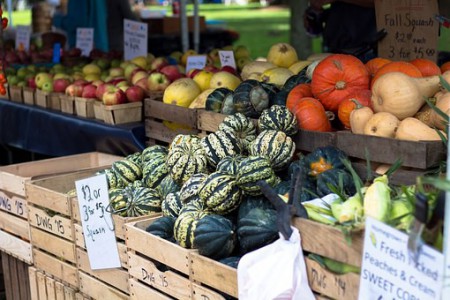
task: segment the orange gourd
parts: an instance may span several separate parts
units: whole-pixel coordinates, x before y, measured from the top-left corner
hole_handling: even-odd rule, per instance
[[[421,58],[417,58],[415,59],[410,61],[410,63],[417,67],[424,77],[427,76],[440,75],[441,71],[439,67],[438,67],[436,63],[428,59]]]
[[[297,104],[294,108],[294,114],[298,122],[299,129],[314,131],[325,132],[331,131],[331,124],[328,118],[328,116],[323,106],[320,101],[314,98],[310,97],[303,97]]]
[[[359,103],[363,106],[370,106],[371,102],[371,94],[372,94],[370,90],[358,90],[351,94],[350,96],[340,103],[338,110],[338,117],[342,124],[347,128],[351,129],[350,119],[350,115],[353,110],[357,108],[357,103]]]
[[[385,65],[378,70],[373,78],[371,82],[371,86],[374,86],[373,85],[378,78],[387,73],[394,72],[400,72],[405,74],[411,77],[416,77],[414,78],[422,77],[422,74],[418,68],[412,64],[408,62],[400,61],[394,61]]]
[[[303,84],[299,84],[292,89],[289,93],[286,100],[286,106],[289,110],[289,111],[293,112],[294,107],[302,98],[307,97],[312,97],[311,86],[308,82]]]
[[[368,61],[365,65],[365,66],[368,71],[371,78],[373,78],[377,71],[386,64],[391,62],[391,60],[385,58],[377,57]]]
[[[448,61],[441,65],[440,69],[441,71],[441,73],[445,73],[446,71],[450,71],[450,61]]]
[[[312,76],[311,88],[314,97],[320,100],[326,110],[337,112],[340,103],[352,93],[356,90],[368,89],[369,85],[369,74],[364,64],[357,58],[351,55],[339,54],[333,54],[322,60],[316,67]]]

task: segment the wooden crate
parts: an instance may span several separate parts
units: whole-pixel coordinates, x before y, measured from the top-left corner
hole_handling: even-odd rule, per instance
[[[293,138],[296,145],[296,149],[299,151],[311,152],[315,150],[315,149],[319,147],[334,146],[336,145],[337,137],[337,132],[320,132],[304,130],[300,129],[297,134]]]
[[[76,296],[77,289],[72,288],[57,280],[49,276],[38,270],[34,267],[29,267],[29,279],[30,283],[31,299],[41,300],[54,299],[58,299],[73,300],[77,299]]]
[[[203,135],[209,132],[214,132],[218,130],[219,124],[228,116],[226,115],[210,111],[207,111],[203,109],[199,109],[197,112],[197,128],[202,131]]]
[[[25,104],[34,105],[36,105],[35,94],[35,89],[27,87],[24,87],[23,90],[23,99]]]
[[[94,104],[96,101],[95,99],[91,99],[79,97],[75,97],[75,105],[76,109],[75,110],[77,115],[82,117],[89,118],[95,118],[94,109]]]
[[[59,97],[61,93],[45,92],[41,90],[36,90],[35,93],[35,101],[37,106],[41,106],[42,107],[51,109],[61,111],[61,102]]]
[[[177,134],[196,134],[199,132],[197,128],[197,110],[164,103],[158,100],[155,100],[151,98],[147,98],[145,101],[144,111],[145,119],[145,130],[146,136],[149,140],[149,145],[158,144],[169,144]],[[174,130],[169,128],[162,122],[172,122],[183,125],[185,127]]]
[[[23,103],[23,92],[22,87],[16,86],[10,86],[9,89],[9,94],[10,100],[14,102]]]
[[[1,252],[1,267],[3,271],[4,288],[5,288],[4,292],[6,299],[11,300],[25,300],[32,299],[30,291],[30,286],[28,274],[28,269],[29,265],[17,259],[12,256],[5,253],[6,252]]]
[[[76,97],[63,94],[61,96],[60,94],[61,107],[61,111],[68,114],[75,115],[76,113],[75,98]]]
[[[103,119],[105,123],[114,125],[117,124],[122,124],[127,123],[138,122],[142,121],[143,114],[142,112],[143,102],[132,102],[130,103],[121,104],[115,105],[101,105],[103,108]]]
[[[135,279],[131,278],[129,279],[130,299],[135,300],[147,299],[158,300],[171,300],[175,298],[173,298],[158,291],[145,284],[142,283]]]
[[[80,291],[83,295],[96,299],[121,300],[129,299],[128,295],[113,287],[79,270],[78,275],[78,279],[79,283]]]
[[[91,168],[99,166],[108,165],[122,158],[117,156],[95,152],[69,156],[11,165],[0,167],[0,250],[10,254],[30,264],[33,264],[30,240],[29,220],[30,216],[34,218],[34,223],[38,221],[36,216],[29,213],[29,206],[25,190],[25,184],[34,178],[44,177],[86,168]]]
[[[103,103],[101,101],[98,101],[94,102],[94,118],[98,120],[104,121],[104,114]]]
[[[145,228],[157,218],[126,224],[126,241],[128,249],[128,253],[129,275],[137,281],[161,292],[177,299],[191,299],[191,283],[189,279],[189,254],[196,250],[191,250],[185,249],[175,244],[153,235],[145,231]]]

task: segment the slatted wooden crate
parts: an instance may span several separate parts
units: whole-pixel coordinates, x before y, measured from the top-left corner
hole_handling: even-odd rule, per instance
[[[29,267],[29,277],[30,283],[31,299],[42,300],[53,299],[76,300],[77,290],[72,288],[57,280],[45,274],[34,267]]]
[[[85,296],[95,299],[121,300],[129,299],[128,295],[113,287],[79,270],[78,275],[78,280],[81,293]]]
[[[108,165],[121,158],[117,156],[95,152],[87,153],[37,161],[5,166],[0,168],[0,250],[12,255],[25,262],[33,264],[31,243],[30,242],[30,228],[28,219],[30,217],[28,201],[26,197],[25,187],[25,183],[34,178],[43,177],[87,168],[91,168],[106,165]]]
[[[23,91],[22,87],[16,86],[9,86],[9,96],[11,101],[19,103],[23,103]]]
[[[143,102],[132,102],[130,103],[121,104],[115,105],[101,105],[103,108],[103,121],[108,124],[113,124],[111,125],[138,122],[142,121],[143,117]]]
[[[25,104],[32,105],[36,105],[35,96],[35,89],[27,87],[24,87],[23,90],[23,99]]]
[[[402,168],[400,169],[391,176],[391,183],[396,184],[414,184],[417,177],[422,175],[432,168],[437,166],[446,159],[446,146],[440,141],[420,141],[422,142],[400,140],[396,139],[354,134],[348,131],[339,131],[337,134],[336,146],[347,154],[354,162],[355,168],[361,177],[365,178],[367,171],[365,162],[367,153],[372,164],[371,168],[373,172],[379,165],[384,164],[390,165],[400,158],[402,162]]]
[[[199,109],[197,112],[197,128],[201,131],[201,135],[205,135],[210,132],[214,132],[218,130],[219,124],[228,116],[226,115],[210,111],[207,111],[203,109]]]
[[[28,269],[29,265],[4,252],[1,252],[1,267],[3,270],[4,290],[4,294],[7,300],[25,300],[32,299],[30,291],[30,286],[28,276]]]
[[[191,299],[191,283],[189,279],[189,255],[196,250],[188,250],[168,241],[144,231],[157,218],[126,224],[126,242],[128,249],[129,276],[135,281],[141,283],[140,288],[144,289],[142,285],[146,286],[150,289],[146,292],[150,293],[155,289],[164,294],[177,299]]]
[[[68,114],[75,115],[76,113],[75,98],[76,97],[63,94],[61,96],[60,94],[61,107],[61,111]]]
[[[35,102],[37,106],[39,106],[50,109],[61,111],[61,102],[59,97],[61,93],[45,92],[41,90],[36,90],[35,93]]]
[[[94,109],[94,104],[96,100],[97,99],[91,99],[79,97],[75,97],[75,110],[77,115],[81,117],[88,118],[95,118]]]
[[[170,143],[177,134],[196,134],[200,131],[197,130],[197,110],[164,103],[162,101],[151,98],[146,98],[144,102],[145,130],[149,145],[160,144],[166,145]],[[171,129],[164,124],[164,122],[173,122],[184,126],[184,128],[175,129]]]

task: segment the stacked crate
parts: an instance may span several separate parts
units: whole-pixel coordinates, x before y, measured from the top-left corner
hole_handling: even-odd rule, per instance
[[[29,274],[30,286],[31,298],[38,300],[57,299],[76,300],[76,290],[53,278],[45,274],[34,267],[29,267]]]

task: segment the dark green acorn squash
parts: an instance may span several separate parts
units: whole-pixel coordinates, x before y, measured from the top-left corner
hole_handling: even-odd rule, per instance
[[[227,95],[232,94],[233,94],[233,91],[227,88],[218,88],[209,94],[206,100],[205,104],[205,108],[207,111],[211,111],[219,113],[224,113],[223,111],[224,105],[224,101]]]
[[[291,136],[295,135],[298,131],[298,123],[296,118],[294,114],[289,111],[286,106],[274,105],[269,108],[263,111],[261,115],[258,120],[258,127],[260,131],[269,130],[275,130],[284,132],[286,135]]]
[[[321,173],[317,177],[317,189],[316,189],[318,197],[323,197],[333,192],[328,185],[335,186],[339,191],[339,183],[342,179],[342,187],[345,194],[350,196],[356,194],[356,189],[351,175],[348,171],[341,169],[331,169]]]
[[[176,219],[172,217],[168,216],[164,216],[159,218],[154,221],[148,226],[147,225],[146,231],[149,232],[149,233],[170,241],[174,240],[174,226]]]
[[[249,213],[252,209],[257,208],[266,209],[270,209],[274,210],[275,209],[273,205],[270,202],[264,195],[259,195],[261,196],[250,196],[244,197],[244,198],[241,203],[238,210],[238,220],[242,219],[243,217]]]
[[[346,169],[342,161],[344,159],[348,159],[345,153],[339,149],[333,146],[328,146],[326,147],[321,147],[316,149],[312,152],[304,157],[302,164],[306,169],[305,171],[311,176],[316,177],[321,173],[333,168],[340,169]]]
[[[230,267],[237,269],[239,262],[241,258],[240,256],[229,256],[231,257],[224,258],[220,260],[219,261],[219,262],[224,264]]]
[[[238,220],[238,228],[237,228],[239,244],[240,245],[241,253],[246,253],[260,248],[269,244],[278,239],[279,235],[277,227],[277,214],[275,210],[258,208],[254,208],[247,213],[244,217]]]
[[[213,259],[221,259],[229,256],[233,251],[236,245],[236,234],[234,230],[234,227],[231,221],[224,217],[219,215],[208,215],[199,220],[195,229],[194,236],[194,248],[198,250],[200,254]]]
[[[174,226],[174,237],[177,242],[181,247],[190,249],[193,248],[194,244],[195,235],[194,234],[199,220],[200,220],[208,215],[208,213],[204,211],[187,211],[180,214],[176,220]]]
[[[303,68],[299,73],[288,78],[288,79],[285,83],[282,88],[282,90],[288,92],[288,93],[296,86],[303,83],[307,83],[311,82],[310,77],[309,79],[306,75],[306,69],[308,68]]]
[[[267,108],[269,104],[269,93],[262,85],[259,81],[255,80],[244,80],[235,90],[233,96],[233,100],[235,111],[243,114],[248,117],[257,118],[263,110]]]
[[[272,98],[271,96],[269,103],[269,107],[270,107],[274,105],[280,105],[284,106],[286,105],[287,97],[289,93],[290,92],[283,90],[278,91]]]

